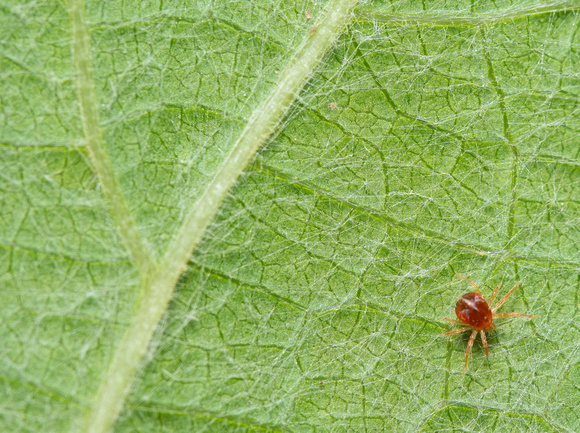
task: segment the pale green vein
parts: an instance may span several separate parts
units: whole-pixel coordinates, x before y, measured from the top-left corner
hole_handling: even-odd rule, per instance
[[[311,28],[302,45],[289,65],[281,75],[280,81],[260,106],[255,109],[240,136],[219,170],[198,201],[192,206],[162,262],[143,280],[142,297],[124,337],[119,345],[106,375],[102,382],[95,404],[86,421],[84,431],[88,433],[105,433],[112,427],[122,407],[133,377],[136,373],[142,358],[147,351],[153,334],[167,307],[179,275],[185,270],[191,254],[202,238],[204,232],[217,213],[228,191],[234,184],[261,145],[271,136],[306,82],[351,17],[351,12],[358,0],[335,0],[329,3],[324,16],[316,26]],[[82,21],[82,13],[76,11],[77,20]],[[82,25],[85,37],[86,31]]]
[[[231,152],[201,198],[192,208],[174,241],[165,259],[167,265],[178,263],[180,268],[186,262],[201,239],[207,225],[211,222],[227,192],[250,161],[259,147],[264,143],[274,130],[290,107],[296,96],[323,56],[332,45],[346,23],[357,0],[334,0],[328,7],[325,18],[319,23],[307,38],[295,57],[283,74],[278,84],[260,106],[253,113]]]
[[[126,202],[121,192],[113,171],[111,163],[102,142],[97,113],[97,102],[92,74],[91,57],[88,31],[84,19],[84,0],[69,0],[69,9],[72,25],[74,63],[77,76],[76,82],[80,103],[82,123],[88,150],[94,170],[98,176],[113,215],[118,226],[119,231],[135,265],[140,269],[141,273],[145,275],[152,262],[148,249],[146,248],[131,216]]]

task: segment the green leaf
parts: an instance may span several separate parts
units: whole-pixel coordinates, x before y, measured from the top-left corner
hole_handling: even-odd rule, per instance
[[[138,432],[579,431],[577,405],[580,400],[580,276],[580,155],[579,150],[580,42],[578,2],[486,1],[455,2],[253,1],[29,2],[10,0],[0,5],[0,337],[0,432]],[[502,281],[501,297],[521,279],[522,283],[501,309],[540,316],[496,319],[497,331],[487,334],[489,359],[478,337],[462,375],[469,335],[438,336],[454,328],[442,318],[453,317],[456,299],[473,288],[454,273],[473,279],[486,297]]]

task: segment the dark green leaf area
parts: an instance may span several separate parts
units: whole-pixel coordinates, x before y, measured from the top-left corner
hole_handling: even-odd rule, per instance
[[[2,88],[0,98],[0,145],[69,146],[82,142],[83,138],[79,115],[78,99],[73,77],[74,71],[70,38],[70,22],[65,4],[51,1],[24,2],[11,0],[3,2],[0,14],[0,38],[1,44],[0,69]]]
[[[168,408],[194,420],[201,415],[218,423],[222,417],[244,424],[295,427],[299,430],[304,422],[323,424],[347,410],[356,425],[364,425],[364,406],[374,425],[384,425],[379,415],[386,406],[399,413],[393,396],[408,408],[412,404],[417,411],[428,395],[418,396],[410,392],[415,381],[432,383],[433,399],[438,393],[442,377],[438,368],[427,367],[430,363],[427,353],[441,361],[445,356],[446,346],[438,344],[422,331],[429,329],[435,331],[437,327],[422,320],[397,318],[383,311],[363,305],[307,310],[261,287],[245,285],[207,271],[191,272],[174,304],[175,308],[165,333],[170,336],[169,343],[160,348],[158,360],[148,368],[145,377],[163,377],[173,384],[168,388],[149,387],[146,379],[140,384],[134,398],[151,411],[163,411]],[[184,354],[178,360],[170,356],[176,349]],[[198,315],[186,317],[194,305]],[[203,294],[195,288],[201,281],[204,288]],[[229,289],[224,292],[224,281]]]
[[[18,431],[66,431],[80,428],[86,407],[92,400],[112,355],[115,344],[121,337],[135,303],[136,272],[125,262],[102,263],[70,259],[14,247],[8,249],[4,247],[0,249],[0,271],[3,281],[0,293],[0,323],[0,339],[3,345],[3,355],[0,359],[2,401],[15,400],[9,416],[0,417],[0,430],[11,431],[19,425]],[[28,415],[23,418],[19,411]]]
[[[111,221],[110,213],[100,192],[96,177],[89,167],[85,156],[80,150],[70,150],[64,147],[6,146],[0,148],[0,188],[2,192],[3,204],[0,208],[0,242],[4,245],[64,257],[89,261],[109,261],[124,260],[127,256],[125,250]]]
[[[451,405],[436,412],[429,418],[420,431],[425,432],[438,432],[442,429],[452,432],[475,431],[509,431],[522,433],[531,431],[538,432],[556,432],[560,430],[557,427],[552,425],[542,417],[524,412],[506,412],[502,410],[496,410],[492,408],[483,408],[479,409],[466,406],[455,405]],[[449,428],[450,424],[455,427]]]

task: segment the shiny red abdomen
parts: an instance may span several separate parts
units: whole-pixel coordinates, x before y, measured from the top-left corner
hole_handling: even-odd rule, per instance
[[[462,321],[470,325],[479,330],[492,326],[492,313],[485,299],[480,295],[474,292],[470,292],[463,295],[458,301],[455,308],[456,316]]]

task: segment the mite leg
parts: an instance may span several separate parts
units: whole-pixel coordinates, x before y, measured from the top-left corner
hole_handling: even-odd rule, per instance
[[[498,310],[514,291],[518,288],[521,283],[521,281],[512,289],[500,300],[496,306],[492,308],[492,313],[493,313]]]
[[[463,332],[467,330],[472,329],[471,327],[464,327],[462,328],[456,329],[452,331],[441,334],[438,334],[438,336],[451,335]]]
[[[464,375],[467,368],[468,362],[468,358],[475,339],[477,335],[477,330],[474,329],[472,332],[467,348],[466,353],[465,365],[463,371],[463,373]]]
[[[466,323],[462,322],[452,319],[445,317],[444,320],[448,321],[455,324],[463,325]]]
[[[488,347],[484,330],[481,330],[480,333],[484,348],[485,349],[486,357],[488,357]]]
[[[481,295],[481,293],[478,287],[469,279],[463,276],[456,272],[457,275],[461,278],[467,281],[473,286],[477,293]]]
[[[540,317],[537,315],[532,315],[519,313],[515,313],[511,312],[513,313],[506,313],[494,314],[493,316],[494,320],[495,318],[514,317],[518,316],[525,317],[530,317],[534,318],[535,317]]]
[[[490,305],[492,304],[495,298],[497,293],[502,285],[502,283],[500,283],[494,290],[492,294],[488,303]]]

